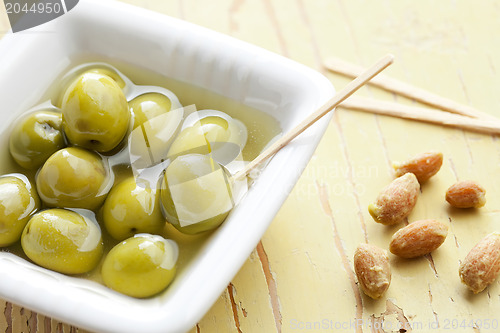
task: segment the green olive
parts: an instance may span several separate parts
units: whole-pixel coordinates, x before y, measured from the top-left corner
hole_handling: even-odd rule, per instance
[[[125,81],[122,78],[117,72],[111,69],[96,67],[97,68],[92,68],[84,72],[87,73],[94,73],[111,77],[117,84],[121,89],[124,89],[126,85]]]
[[[139,96],[130,101],[129,106],[134,121],[133,126],[134,129],[148,121],[167,112],[171,111],[172,103],[170,99],[166,96],[162,94],[158,93],[148,93]]]
[[[133,129],[129,135],[128,140],[129,153],[137,157],[133,159],[140,164],[147,159],[151,164],[159,162],[165,159],[170,145],[174,139],[183,117],[183,113],[176,97],[172,93],[171,97],[156,92],[140,95],[129,102],[130,111],[133,118]]]
[[[240,151],[245,147],[246,139],[236,121],[230,118],[226,119],[219,116],[207,116],[200,119],[191,126],[184,128],[172,144],[168,152],[168,157],[173,159],[177,156],[191,153],[204,154],[208,154],[212,152],[223,144],[233,144]]]
[[[36,181],[38,192],[42,201],[49,207],[58,207],[83,208],[93,210],[99,207],[105,200],[111,180],[108,172],[103,160],[98,154],[81,148],[73,147],[69,147],[60,150],[53,154],[45,163],[40,170],[37,176]]]
[[[159,201],[159,195],[157,190],[142,185],[138,185],[133,177],[129,177],[111,189],[102,208],[102,219],[107,230],[112,237],[120,241],[130,237],[138,233],[143,233],[160,234],[165,224],[165,220],[162,214]]]
[[[47,209],[36,214],[30,219],[23,232],[21,240],[22,248],[25,253],[32,261],[41,266],[55,271],[67,274],[79,274],[88,272],[97,266],[103,253],[103,245],[100,228],[96,222],[92,220],[91,215],[87,216],[73,211],[62,209]]]
[[[15,123],[10,138],[9,145],[11,154],[16,162],[22,167],[26,169],[35,169],[41,166],[50,155],[65,146],[64,137],[61,130],[62,116],[60,112],[50,111],[38,111],[24,116]]]
[[[63,129],[70,143],[74,145],[102,152],[108,152],[117,146],[123,139],[128,131],[130,115],[126,99],[122,91],[116,82],[110,76],[88,72],[81,75],[69,86],[64,95],[62,105],[62,111]]]
[[[187,234],[195,234],[217,228],[226,218],[233,206],[233,201],[230,180],[224,169],[208,155],[194,154],[186,154],[178,157],[166,168],[161,185],[160,195],[163,213],[166,215],[167,221],[180,231]]]
[[[178,246],[174,241],[165,239],[159,235],[139,234],[122,242],[115,246],[109,253],[104,260],[101,273],[105,285],[114,290],[129,296],[140,298],[150,297],[162,291],[170,284],[174,277],[176,272],[176,264],[178,256]]]
[[[84,70],[83,73],[93,73],[108,76],[113,79],[122,90],[126,87],[126,83],[118,73],[114,70],[110,68],[100,67],[95,67]],[[69,83],[66,79],[62,85],[63,87],[56,98],[54,105],[61,109],[63,101],[64,93],[65,93],[68,87],[72,82],[70,79]]]
[[[8,246],[16,242],[20,239],[24,228],[33,213],[35,213],[40,207],[40,202],[36,191],[28,180],[26,176],[19,174],[11,174],[0,177],[0,247]]]

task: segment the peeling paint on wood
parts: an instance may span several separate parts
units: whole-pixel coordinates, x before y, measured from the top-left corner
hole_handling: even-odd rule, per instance
[[[500,140],[495,137],[381,116],[344,110],[339,108],[315,154],[293,191],[259,244],[232,282],[205,316],[190,332],[266,332],[319,331],[395,332],[429,332],[454,329],[453,324],[467,323],[462,332],[493,332],[480,324],[497,320],[500,309],[500,281],[496,281],[485,292],[472,296],[460,282],[457,267],[473,245],[486,234],[498,229],[500,182]],[[206,4],[196,0],[161,1],[122,0],[173,16],[222,32],[281,54],[321,71],[340,89],[349,79],[323,71],[322,61],[332,55],[360,65],[368,65],[385,53],[395,53],[397,62],[386,71],[388,75],[500,117],[500,78],[496,75],[500,64],[500,5],[494,1],[430,1],[389,0],[381,1],[351,0],[214,0]],[[449,234],[444,244],[430,256],[409,260],[391,257],[393,283],[381,300],[373,300],[361,294],[352,271],[352,256],[358,244],[365,241],[386,249],[392,235],[400,226],[385,227],[373,222],[366,208],[381,189],[393,179],[391,163],[431,149],[443,152],[445,158],[441,171],[424,185],[416,206],[408,221],[432,217],[450,225]],[[0,300],[0,332],[87,333],[83,330]],[[487,188],[487,205],[476,211],[450,209],[444,199],[445,190],[455,181],[472,178]],[[363,87],[359,95],[411,105],[417,103],[371,87]],[[0,14],[0,36],[8,29],[8,21],[2,10]]]

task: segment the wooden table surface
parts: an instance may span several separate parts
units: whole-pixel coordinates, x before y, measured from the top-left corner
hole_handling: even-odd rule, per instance
[[[339,108],[306,170],[257,247],[217,301],[191,332],[283,332],[306,331],[379,332],[382,321],[386,332],[398,331],[400,327],[413,332],[451,331],[454,327],[463,332],[496,332],[500,324],[500,279],[479,295],[472,295],[458,279],[458,265],[473,245],[487,233],[500,229],[500,141],[495,137]],[[126,2],[189,21],[252,43],[314,68],[326,75],[338,89],[343,87],[349,79],[324,71],[322,62],[331,55],[366,67],[389,51],[396,56],[395,64],[384,73],[390,76],[500,117],[500,75],[500,2],[492,0],[477,1],[343,0],[169,0],[127,0]],[[387,249],[392,233],[401,226],[385,227],[374,222],[368,213],[367,206],[394,177],[390,163],[427,150],[439,150],[445,155],[442,170],[425,185],[409,221],[434,217],[450,226],[445,244],[428,258],[401,261],[391,255],[392,283],[387,293],[377,301],[366,297],[358,287],[353,268],[353,252],[359,243],[366,241]],[[0,332],[81,332],[85,331],[0,300]],[[451,210],[443,199],[446,190],[454,181],[473,178],[486,187],[487,205],[476,211]],[[365,87],[357,95],[412,105],[417,103],[371,87]],[[0,32],[9,29],[4,9],[0,6]]]

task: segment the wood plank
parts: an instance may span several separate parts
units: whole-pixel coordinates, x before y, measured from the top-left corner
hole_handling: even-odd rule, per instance
[[[498,280],[484,292],[474,296],[460,283],[457,272],[459,264],[473,245],[485,234],[496,229],[500,210],[496,201],[500,194],[500,143],[499,138],[386,117],[339,109],[311,161],[259,245],[221,296],[192,332],[288,332],[304,327],[337,329],[359,318],[359,327],[348,326],[350,331],[371,332],[383,322],[395,329],[401,326],[413,332],[451,329],[452,321],[496,319],[500,308],[500,284]],[[398,57],[386,74],[500,117],[499,76],[500,66],[499,5],[493,1],[460,1],[438,2],[430,0],[415,2],[404,1],[324,0],[215,0],[206,5],[198,0],[160,1],[122,0],[126,2],[187,20],[266,48],[321,71],[338,87],[344,86],[348,79],[322,71],[321,62],[332,55],[365,66],[389,51]],[[357,244],[365,241],[386,248],[394,231],[403,225],[385,227],[374,222],[366,209],[383,187],[394,178],[391,163],[430,149],[443,151],[445,158],[441,171],[423,186],[417,205],[408,220],[435,218],[450,225],[449,235],[442,247],[427,258],[403,260],[391,256],[393,279],[387,294],[379,300],[369,299],[358,289],[352,268],[352,257]],[[0,331],[23,331],[36,326],[35,332],[84,332],[1,300]],[[475,179],[487,188],[487,205],[479,210],[452,210],[444,200],[444,192],[458,179]],[[362,88],[360,95],[412,105],[418,104],[373,88]],[[7,16],[0,9],[0,34],[8,28]],[[484,331],[467,326],[465,332]]]

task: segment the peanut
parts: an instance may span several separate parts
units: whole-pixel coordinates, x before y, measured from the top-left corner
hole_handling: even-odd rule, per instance
[[[357,248],[354,255],[354,267],[358,280],[360,286],[364,293],[370,297],[375,299],[381,297],[389,287],[391,279],[391,270],[388,256],[386,251],[376,246],[368,244],[360,244]]]
[[[486,201],[485,194],[486,193],[485,189],[474,181],[460,181],[449,187],[446,193],[446,201],[452,206],[458,208],[479,208],[485,205]]]
[[[448,230],[448,227],[444,224],[435,220],[421,220],[412,223],[399,230],[393,235],[389,248],[391,253],[404,258],[415,258],[429,253],[435,250],[443,243],[446,238]]]
[[[406,174],[396,179],[383,189],[373,204],[370,204],[368,208],[369,212],[376,222],[387,225],[392,225],[400,222],[409,215],[416,204],[420,188],[419,184],[416,177],[413,173],[406,173]]]
[[[500,272],[500,232],[493,232],[485,237],[474,246],[462,262],[459,268],[459,276],[464,284],[475,293],[478,293],[482,291],[497,278]]]
[[[419,183],[425,182],[439,171],[442,165],[443,159],[443,154],[439,152],[431,151],[417,155],[409,160],[402,162],[394,162],[393,167],[395,171],[396,176],[399,177],[409,172],[415,174]]]

